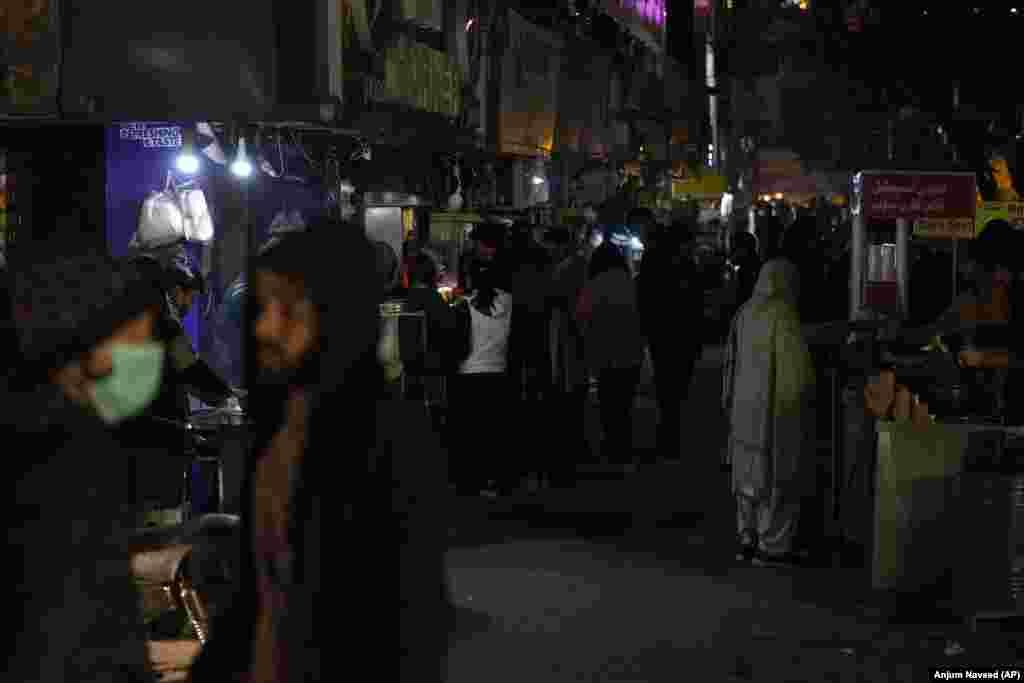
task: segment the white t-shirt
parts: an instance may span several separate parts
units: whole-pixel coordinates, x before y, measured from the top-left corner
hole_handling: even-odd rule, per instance
[[[499,290],[494,302],[492,314],[488,315],[480,312],[472,305],[473,297],[470,297],[471,331],[471,351],[469,357],[460,366],[460,374],[498,373],[505,372],[507,368],[507,355],[511,321],[511,295]]]

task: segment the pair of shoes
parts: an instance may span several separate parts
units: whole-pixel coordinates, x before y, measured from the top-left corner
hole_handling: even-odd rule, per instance
[[[753,562],[755,566],[764,567],[789,568],[799,568],[807,565],[807,559],[806,555],[795,552],[777,553],[768,553],[758,549],[753,558]]]

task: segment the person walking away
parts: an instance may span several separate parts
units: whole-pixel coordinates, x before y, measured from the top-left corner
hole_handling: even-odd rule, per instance
[[[703,330],[703,296],[696,280],[697,275],[690,252],[694,236],[686,225],[678,224],[659,234],[652,248],[645,254],[643,266],[637,278],[638,303],[651,356],[658,409],[657,447],[660,458],[669,461],[679,460],[681,452],[681,411],[688,394],[696,362],[702,348]]]
[[[425,354],[421,352],[422,344],[415,344],[417,362],[412,364],[403,359],[408,374],[419,378],[421,382],[408,398],[413,399],[423,399],[425,395],[427,378],[436,378],[443,377],[445,370],[444,358],[446,345],[450,343],[455,327],[454,313],[437,290],[438,268],[433,259],[424,252],[418,252],[411,260],[409,266],[409,276],[410,286],[407,297],[407,311],[412,312],[422,312],[425,318],[426,348]]]
[[[12,263],[12,295],[22,358],[16,392],[8,394],[3,417],[9,444],[25,443],[25,456],[8,460],[7,566],[11,568],[8,603],[13,607],[2,668],[4,680],[30,683],[136,681],[153,680],[137,588],[133,578],[127,541],[139,522],[134,473],[146,464],[119,440],[111,427],[144,410],[158,392],[165,349],[153,337],[161,296],[131,264],[113,259],[85,245],[65,242],[45,245]]]
[[[784,234],[782,246],[782,257],[787,259],[797,267],[800,284],[800,292],[798,304],[802,324],[817,324],[830,319],[821,294],[825,285],[824,255],[820,245],[817,221],[812,215],[802,214]]]
[[[768,214],[757,218],[755,229],[755,233],[760,251],[758,255],[763,263],[781,256],[782,246],[782,239],[785,229],[782,219],[776,215]]]
[[[551,264],[543,247],[532,239],[529,225],[519,225],[516,233],[517,239],[512,260],[515,269],[511,277],[513,299],[512,312],[514,323],[511,328],[509,342],[509,373],[521,411],[520,422],[531,427],[518,435],[526,440],[519,451],[537,455],[522,462],[525,477],[533,487],[539,488],[548,477],[550,458],[559,457],[548,449],[536,449],[532,441],[534,430],[548,432],[547,420],[550,415],[547,404],[551,393],[548,293],[552,272]]]
[[[455,450],[453,466],[458,494],[467,495],[485,495],[489,497],[511,492],[517,482],[511,474],[517,466],[512,460],[513,454],[494,449],[494,430],[510,413],[512,387],[508,376],[508,348],[513,318],[512,311],[513,299],[507,289],[501,287],[497,269],[478,261],[469,275],[474,288],[464,297],[470,320],[470,349],[468,357],[461,363],[450,387],[451,414],[450,421],[455,432],[452,441]]]
[[[634,468],[632,435],[633,409],[644,356],[644,348],[634,280],[625,256],[609,242],[604,242],[595,250],[588,269],[588,280],[576,309],[584,331],[587,365],[598,378],[598,394],[603,432],[602,461]]]
[[[733,240],[734,247],[730,259],[731,263],[738,268],[735,272],[735,305],[737,310],[750,299],[756,285],[762,263],[758,255],[758,246],[757,239],[747,231],[735,234]]]
[[[574,252],[555,267],[551,288],[550,301],[552,328],[552,368],[557,402],[561,407],[555,412],[564,417],[564,423],[559,431],[565,460],[561,464],[561,476],[555,476],[566,484],[574,483],[575,464],[591,464],[593,456],[586,435],[586,407],[590,389],[589,372],[586,362],[583,328],[577,314],[577,304],[587,280],[587,273],[595,242],[589,228],[579,230]]]
[[[963,302],[959,312],[963,320],[971,318],[978,321],[1007,322],[1005,329],[977,330],[972,341],[974,347],[961,350],[958,357],[961,367],[1000,373],[1003,377],[1002,398],[1007,424],[1024,424],[1024,364],[1021,360],[1020,340],[1024,337],[1024,307],[1024,262],[1021,257],[1024,247],[1024,235],[1001,219],[989,222],[971,247],[972,257],[977,264],[975,277],[977,293],[974,302]]]
[[[798,562],[793,544],[803,491],[806,459],[813,455],[815,373],[808,348],[803,338],[797,309],[798,279],[796,268],[786,260],[772,260],[763,267],[752,299],[740,310],[733,322],[726,351],[723,402],[730,421],[730,452],[733,476],[733,491],[737,506],[740,557],[761,564],[792,564]]]

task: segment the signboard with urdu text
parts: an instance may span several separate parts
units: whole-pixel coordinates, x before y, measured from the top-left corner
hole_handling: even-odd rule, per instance
[[[927,220],[926,229],[938,229],[944,223],[935,219],[970,219],[972,227],[976,209],[976,179],[973,173],[879,172],[867,171],[858,175],[861,204],[865,217],[868,221]],[[951,230],[958,231],[963,229],[961,224],[954,221],[948,224]]]

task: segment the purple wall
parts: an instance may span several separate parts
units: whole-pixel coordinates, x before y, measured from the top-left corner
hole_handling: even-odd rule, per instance
[[[173,169],[181,144],[183,127],[195,124],[179,123],[126,123],[107,127],[106,143],[107,184],[106,188],[107,236],[108,249],[113,256],[119,257],[127,255],[129,242],[137,228],[141,206],[148,194],[165,186],[168,171]],[[206,301],[199,301],[184,322],[185,329],[197,348],[202,348],[201,316],[195,314]],[[207,192],[207,198],[211,211],[215,212],[212,199]],[[189,251],[194,259],[199,255],[194,248]],[[203,179],[200,173],[198,186],[203,187]],[[203,168],[211,165],[208,161]]]

